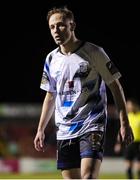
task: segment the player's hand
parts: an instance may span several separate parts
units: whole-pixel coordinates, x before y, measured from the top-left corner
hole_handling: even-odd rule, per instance
[[[133,142],[134,138],[132,130],[129,124],[128,116],[124,113],[121,111],[120,114],[120,119],[121,125],[119,134],[120,136],[120,141],[125,145],[123,146],[127,146]]]
[[[43,151],[43,153],[46,149],[46,145],[44,143],[45,136],[44,132],[40,131],[38,131],[34,140],[34,146],[37,151]]]
[[[121,139],[125,146],[127,146],[133,142],[134,138],[132,130],[130,126],[129,125],[127,126],[121,126],[120,131]]]

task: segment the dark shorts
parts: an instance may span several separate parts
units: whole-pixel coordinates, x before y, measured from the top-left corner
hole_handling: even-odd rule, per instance
[[[134,142],[131,144],[125,149],[124,154],[125,159],[128,160],[133,161],[131,160],[136,160],[140,161],[140,142]]]
[[[57,143],[57,169],[67,169],[76,168],[80,168],[81,160],[83,158],[87,158],[100,159],[102,162],[104,147],[104,133],[102,132],[89,132],[79,137],[67,140],[58,140]]]

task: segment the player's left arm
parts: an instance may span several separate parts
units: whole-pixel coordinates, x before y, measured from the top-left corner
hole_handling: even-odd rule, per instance
[[[130,127],[127,113],[126,106],[126,102],[124,92],[122,87],[119,81],[120,80],[116,80],[114,81],[110,84],[108,86],[113,96],[114,101],[117,107],[119,113],[120,125],[120,133],[119,133],[122,140],[125,144],[126,145],[127,145],[133,142],[133,135],[131,127]]]

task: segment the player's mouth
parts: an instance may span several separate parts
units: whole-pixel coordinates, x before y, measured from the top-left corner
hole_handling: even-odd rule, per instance
[[[61,37],[59,36],[55,36],[55,40],[61,40]]]
[[[60,36],[56,36],[55,39],[56,44],[57,43],[61,43],[63,41],[61,37]]]

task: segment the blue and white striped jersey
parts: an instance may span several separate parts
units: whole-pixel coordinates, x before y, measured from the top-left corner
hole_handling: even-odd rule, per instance
[[[52,92],[56,95],[55,118],[55,123],[58,128],[57,135],[57,139],[61,140],[66,139],[74,138],[80,136],[85,133],[91,131],[104,131],[106,127],[107,115],[107,101],[106,88],[105,83],[108,84],[121,77],[120,73],[113,63],[104,51],[103,48],[89,42],[85,42],[78,50],[69,55],[65,55],[60,52],[59,48],[57,48],[48,54],[45,61],[42,79],[41,83],[40,88],[46,91]]]

